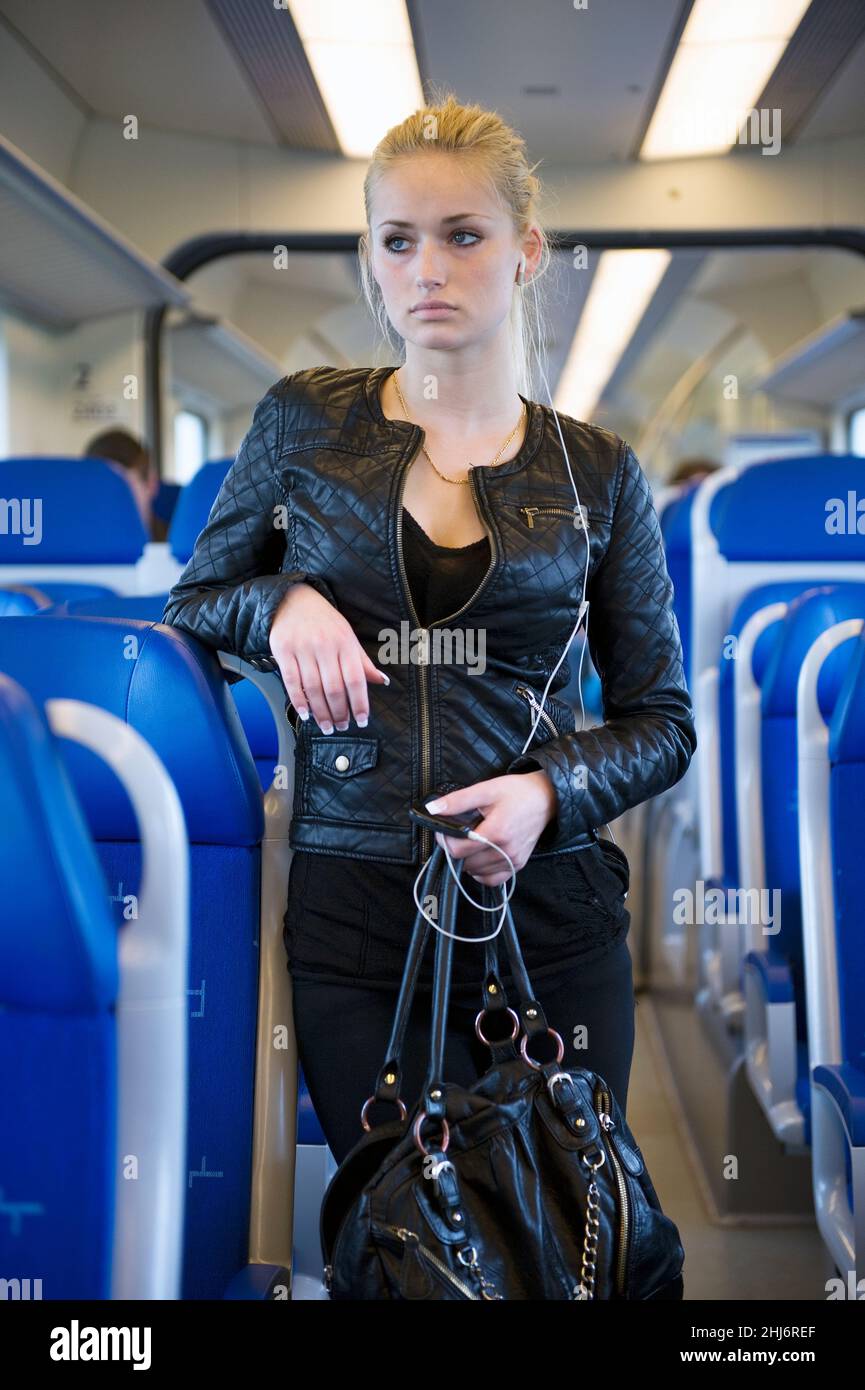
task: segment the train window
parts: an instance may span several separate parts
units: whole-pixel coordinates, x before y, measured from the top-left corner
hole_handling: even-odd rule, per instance
[[[179,410],[175,416],[174,423],[174,481],[182,485],[188,482],[206,460],[208,444],[208,426],[204,417],[189,410]]]
[[[850,452],[857,455],[865,456],[865,405],[850,413],[848,424],[848,447]]]

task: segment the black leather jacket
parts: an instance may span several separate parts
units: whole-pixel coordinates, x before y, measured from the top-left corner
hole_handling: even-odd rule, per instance
[[[260,670],[278,670],[267,638],[277,607],[293,582],[307,581],[337,607],[391,685],[369,685],[370,724],[324,735],[289,708],[296,734],[295,792],[289,844],[294,848],[388,862],[419,864],[432,851],[432,832],[410,822],[407,806],[421,795],[537,767],[548,773],[557,794],[557,813],[536,844],[532,858],[593,845],[598,828],[681,779],[697,741],[668,573],[650,486],[630,446],[615,434],[558,414],[590,533],[588,643],[603,686],[605,724],[576,732],[574,714],[554,693],[568,683],[579,634],[556,675],[529,751],[520,757],[541,693],[577,620],[586,556],[584,531],[575,525],[575,503],[551,408],[528,400],[527,436],[516,458],[470,471],[470,487],[491,542],[491,567],[469,603],[428,628],[433,645],[427,662],[410,632],[419,628],[406,583],[400,522],[405,477],[424,437],[420,427],[383,416],[378,390],[392,368],[314,368],[285,377],[264,395],[184,572],[169,594],[163,619],[213,647],[241,655]],[[470,628],[477,646],[436,648],[436,629],[458,644]]]

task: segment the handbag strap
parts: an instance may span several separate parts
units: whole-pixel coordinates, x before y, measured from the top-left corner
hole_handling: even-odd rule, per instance
[[[444,1103],[442,1080],[447,1011],[449,1001],[454,940],[445,933],[455,932],[460,891],[454,876],[461,877],[465,861],[454,860],[454,873],[450,873],[443,845],[434,844],[419,896],[422,903],[434,884],[438,887],[439,921],[444,930],[437,933],[434,969],[430,1060],[425,1087],[427,1114],[435,1115]],[[389,1040],[373,1091],[362,1112],[375,1101],[388,1101],[404,1107],[399,1095],[402,1076],[402,1054],[422,960],[432,926],[418,908],[415,917]],[[519,945],[511,908],[507,903],[502,931],[519,999],[519,1020],[528,1040],[549,1030],[544,1012],[533,991]],[[481,993],[481,1010],[508,1009],[508,1002],[499,971],[497,936],[485,942],[485,962]],[[515,1054],[512,1039],[487,1042],[496,1061]],[[483,898],[492,900],[489,905],[501,908],[501,898],[494,898],[492,887],[482,884]],[[441,1096],[430,1097],[433,1090],[440,1090]]]
[[[446,1020],[450,989],[453,940],[437,932],[432,1018],[430,1061],[421,1102],[421,1112],[430,1118],[444,1119],[446,1099],[444,1087],[444,1048],[446,1033]],[[506,903],[502,930],[519,998],[519,1018],[526,1035],[526,1043],[536,1036],[550,1031],[543,1009],[534,994],[519,944],[510,905]],[[455,916],[455,899],[459,890],[453,877],[449,876],[443,897],[443,916],[448,927]],[[461,877],[464,861],[458,860],[455,873]]]

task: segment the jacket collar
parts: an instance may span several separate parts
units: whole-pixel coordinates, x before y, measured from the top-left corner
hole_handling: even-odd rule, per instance
[[[519,393],[527,408],[528,418],[525,438],[517,454],[511,459],[497,465],[482,468],[486,480],[512,475],[521,472],[531,461],[537,452],[545,431],[546,407],[523,396]],[[396,370],[396,365],[370,368],[363,382],[363,391],[367,407],[373,420],[381,428],[400,438],[403,443],[407,443],[412,433],[420,428],[407,421],[389,419],[383,413],[380,400],[380,390],[385,379]]]

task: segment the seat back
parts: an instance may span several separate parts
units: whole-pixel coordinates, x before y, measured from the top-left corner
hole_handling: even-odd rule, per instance
[[[765,669],[762,686],[760,768],[762,811],[763,861],[766,887],[780,891],[782,903],[780,930],[762,937],[755,935],[752,946],[789,970],[796,1004],[798,1039],[806,1040],[804,993],[798,810],[799,798],[797,754],[797,689],[803,660],[820,633],[850,618],[865,618],[865,584],[848,583],[809,589],[792,600]],[[823,664],[817,690],[818,703],[825,722],[829,722],[854,650],[853,638],[836,646]]]
[[[692,511],[693,632],[694,636],[693,675],[697,683],[702,672],[717,663],[718,652],[737,604],[756,585],[796,578],[832,583],[842,579],[865,580],[865,533],[857,530],[855,507],[851,514],[850,498],[862,480],[862,460],[857,456],[832,454],[768,459],[741,469],[725,468],[710,476],[695,490]]]
[[[115,1014],[118,992],[117,930],[109,909],[105,881],[63,759],[45,717],[21,685],[2,672],[0,660],[0,784],[3,800],[3,834],[0,840],[0,1062],[0,1180],[0,1265],[6,1278],[32,1282],[18,1296],[57,1299],[105,1299],[110,1297],[113,1221],[117,1181],[117,1056]]]
[[[185,566],[192,556],[198,536],[205,526],[223,481],[234,459],[228,458],[204,463],[182,490],[175,505],[168,534],[168,543],[171,554],[176,561]]]
[[[691,514],[697,484],[684,489],[681,494],[669,500],[664,508],[660,522],[668,570],[674,589],[673,605],[679,628],[683,654],[683,662],[686,681],[690,684],[691,672],[690,668],[692,640],[691,634],[692,614],[691,552]]]
[[[748,592],[761,585],[789,581],[832,583],[848,580],[865,582],[865,538],[850,521],[849,500],[861,475],[861,459],[851,455],[823,455],[764,460],[741,470],[726,467],[703,481],[694,493],[691,520],[692,558],[692,689],[699,746],[694,764],[699,801],[701,875],[706,879],[723,877],[721,830],[716,791],[722,777],[719,762],[719,667],[724,637],[729,634],[736,609]]]
[[[259,777],[262,791],[267,791],[273,782],[278,759],[278,738],[273,716],[262,693],[252,682],[244,678],[230,684],[230,692],[237,708]],[[133,617],[160,623],[168,595],[161,593],[141,596],[110,596],[88,600],[76,600],[54,606],[42,612],[55,616],[70,615],[74,616]]]
[[[0,494],[5,510],[0,535],[0,584],[15,583],[38,584],[42,581],[90,582],[122,592],[137,592],[140,566],[149,538],[130,487],[120,473],[103,459],[35,456],[0,459]]]
[[[84,700],[115,713],[152,745],[179,792],[190,841],[190,905],[187,1150],[189,1158],[182,1289],[183,1298],[219,1298],[248,1257],[259,952],[261,849],[263,814],[260,787],[236,711],[215,657],[176,629],[129,618],[60,617],[43,614],[38,618],[10,618],[0,625],[0,665],[38,700],[61,697]],[[134,914],[140,890],[141,855],[136,819],[119,783],[86,748],[70,747],[65,759],[105,873],[117,924]]]
[[[842,1060],[865,1073],[865,933],[862,928],[865,899],[865,855],[862,848],[862,809],[865,804],[865,633],[863,629],[848,662],[834,708],[829,733],[830,803],[838,999],[841,1035]]]

